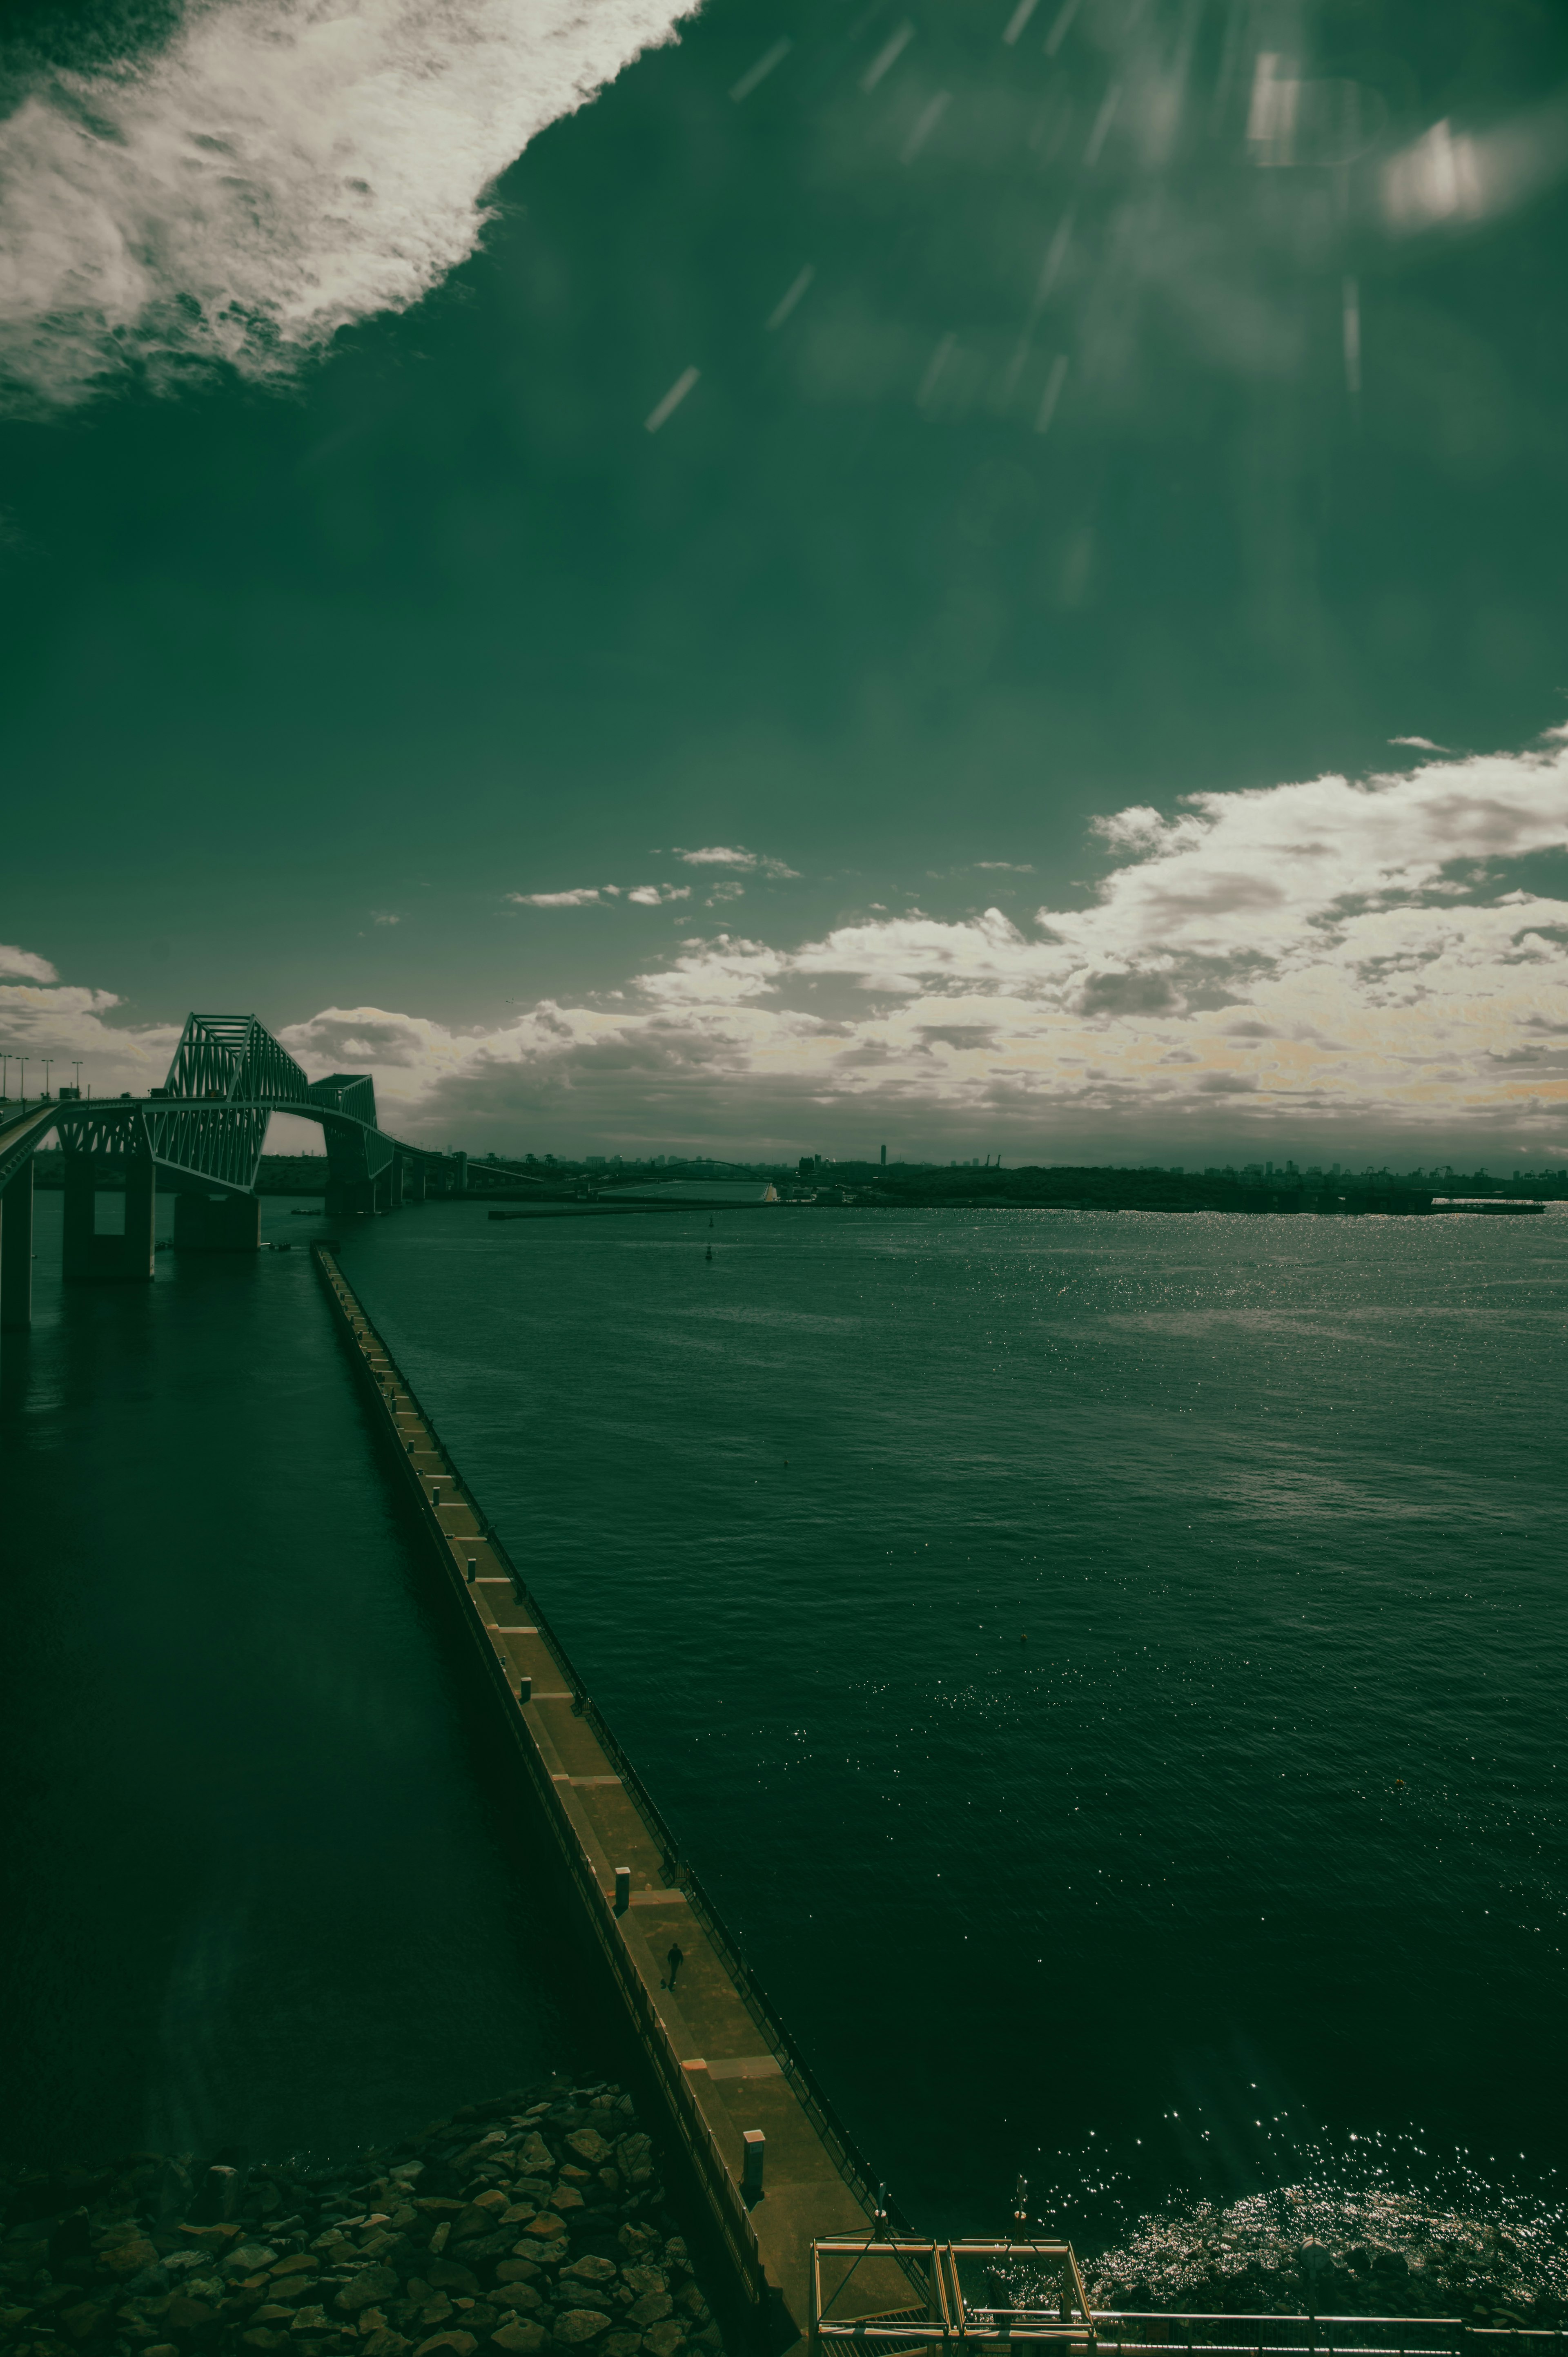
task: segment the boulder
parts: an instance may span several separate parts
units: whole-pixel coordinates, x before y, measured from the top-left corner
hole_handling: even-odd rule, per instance
[[[127,2240],[100,2254],[99,2264],[117,2276],[129,2276],[157,2262],[158,2254],[153,2243],[140,2237]],[[252,2254],[234,2254],[229,2263],[231,2266],[242,2255],[251,2257],[254,2264],[264,2265],[276,2255],[269,2250]]]
[[[549,2205],[560,2213],[585,2206],[583,2195],[573,2185],[560,2184],[553,2189],[549,2197]]]
[[[686,2338],[685,2328],[679,2319],[670,2318],[654,2325],[644,2336],[642,2346],[650,2357],[675,2357],[675,2352],[681,2348]]]
[[[498,2309],[503,2308],[518,2311],[526,2311],[539,2309],[542,2304],[542,2296],[531,2284],[511,2282],[499,2285],[491,2296],[493,2303]]]
[[[495,2270],[498,2281],[501,2283],[535,2280],[541,2272],[537,2265],[531,2257],[518,2256],[499,2261]]]
[[[334,2304],[341,2313],[352,2315],[385,2298],[395,2297],[400,2287],[397,2276],[392,2269],[383,2264],[374,2264],[359,2271],[337,2294]]]
[[[606,2165],[612,2158],[612,2147],[597,2130],[592,2127],[584,2127],[569,2134],[564,2141],[582,2165],[596,2169]]]
[[[557,2316],[553,2328],[553,2337],[557,2343],[571,2345],[590,2341],[608,2329],[611,2320],[608,2315],[599,2310],[585,2309],[569,2309]]]
[[[432,2336],[419,2343],[414,2352],[414,2357],[429,2357],[429,2353],[437,2351],[451,2351],[455,2357],[471,2357],[478,2345],[476,2336],[458,2329]]]
[[[553,2157],[542,2136],[535,2129],[525,2137],[517,2156],[517,2166],[520,2172],[527,2174],[541,2172],[553,2174],[555,2165]]]
[[[499,2327],[490,2337],[492,2345],[509,2352],[510,2357],[530,2357],[546,2345],[549,2336],[539,2323],[510,2322]]]
[[[673,2302],[669,2293],[660,2289],[647,2291],[635,2300],[627,2311],[628,2320],[645,2330],[669,2318],[672,2314]]]
[[[631,2264],[622,2269],[622,2279],[635,2297],[665,2291],[667,2287],[666,2278],[662,2270],[651,2265],[644,2264]]]
[[[454,2260],[441,2259],[428,2266],[423,2277],[431,2287],[478,2297],[481,2287],[478,2277],[467,2267]]]
[[[618,2270],[613,2260],[590,2253],[584,2255],[561,2269],[562,2284],[577,2281],[597,2285],[607,2283],[616,2276]]]
[[[334,2330],[321,2305],[306,2305],[295,2311],[290,2330],[295,2333],[316,2332],[325,2334]]]
[[[217,2311],[209,2302],[178,2292],[171,2298],[164,2313],[166,2321],[177,2330],[189,2331],[210,2320]]]

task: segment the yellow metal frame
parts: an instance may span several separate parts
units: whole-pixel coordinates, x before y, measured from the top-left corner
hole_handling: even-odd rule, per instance
[[[848,2341],[862,2349],[874,2346],[886,2357],[896,2351],[1022,2341],[1082,2341],[1094,2323],[1085,2286],[1070,2243],[1030,2237],[938,2242],[892,2235],[883,2239],[822,2239],[812,2242],[808,2346],[817,2357],[824,2342]],[[927,2282],[926,2306],[888,2311],[876,2317],[835,2318],[829,2312],[854,2272],[854,2266],[824,2301],[822,2261],[825,2258],[891,2260],[914,2282],[917,2267]],[[960,2269],[966,2261],[994,2263],[1020,2260],[1055,2272],[1058,2287],[1054,2312],[1044,2307],[1024,2309],[970,2305]]]

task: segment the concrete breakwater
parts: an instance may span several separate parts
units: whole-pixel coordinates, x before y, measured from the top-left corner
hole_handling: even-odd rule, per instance
[[[461,2110],[411,2139],[342,2166],[195,2167],[189,2158],[139,2155],[91,2177],[19,2178],[2,2187],[8,2223],[0,2250],[0,2348],[13,2357],[114,2351],[117,2357],[258,2357],[291,2350],[308,2357],[356,2351],[363,2357],[521,2357],[590,2350],[619,2357],[725,2357],[724,2338],[667,2198],[660,2153],[618,2084],[572,2087],[556,2082]]]
[[[803,2336],[812,2237],[869,2234],[884,2204],[852,2142],[682,1856],[680,1844],[594,1705],[584,1683],[327,1246],[315,1247],[316,1265],[444,1598],[463,1639],[521,1803],[561,1861],[565,1905],[616,2025],[629,2035],[678,2161],[689,2173],[705,2231],[757,2344],[787,2350]],[[908,2306],[912,2288],[898,2267],[872,2260],[854,2270],[839,2312],[869,2315]]]

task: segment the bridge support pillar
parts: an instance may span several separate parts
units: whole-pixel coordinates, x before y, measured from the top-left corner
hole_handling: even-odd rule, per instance
[[[374,1211],[379,1214],[393,1209],[393,1178],[392,1167],[388,1166],[370,1181]]]
[[[67,1283],[150,1282],[154,1275],[156,1234],[156,1168],[150,1155],[143,1153],[126,1157],[124,1225],[119,1232],[98,1233],[96,1174],[91,1156],[66,1157],[62,1276]]]
[[[181,1192],[176,1200],[174,1242],[177,1250],[215,1253],[253,1253],[260,1248],[260,1203],[256,1196],[228,1194],[216,1198],[203,1193]]]
[[[0,1194],[0,1332],[21,1332],[31,1327],[34,1164],[29,1157]]]
[[[389,1172],[391,1208],[402,1208],[405,1199],[405,1163],[402,1155],[394,1155]]]
[[[331,1180],[327,1189],[326,1212],[331,1218],[372,1215],[376,1209],[374,1180]]]
[[[408,1162],[404,1176],[404,1200],[421,1204],[427,1199],[426,1163],[421,1158]]]

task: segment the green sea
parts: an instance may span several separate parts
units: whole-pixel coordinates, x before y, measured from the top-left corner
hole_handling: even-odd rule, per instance
[[[992,2231],[1025,2175],[1032,2211],[1090,2250],[1137,2239],[1133,2272],[1178,2290],[1222,2231],[1250,2249],[1309,2231],[1416,2244],[1440,2217],[1507,2238],[1516,2299],[1559,2276],[1565,1925],[1563,1516],[1555,1412],[1568,1268],[1568,1217],[1442,1222],[1033,1212],[765,1211],[493,1223],[464,1203],[432,1205],[345,1232],[342,1264],[875,2169],[918,2224]],[[38,1329],[3,1361],[10,1643],[5,1648],[8,2155],[53,2159],[148,2144],[339,2150],[520,2080],[583,2037],[526,1862],[519,1861],[303,1243],[317,1223],[269,1200],[266,1232],[297,1248],[242,1262],[161,1254],[151,1289],[57,1291],[53,1198],[41,1196]]]

